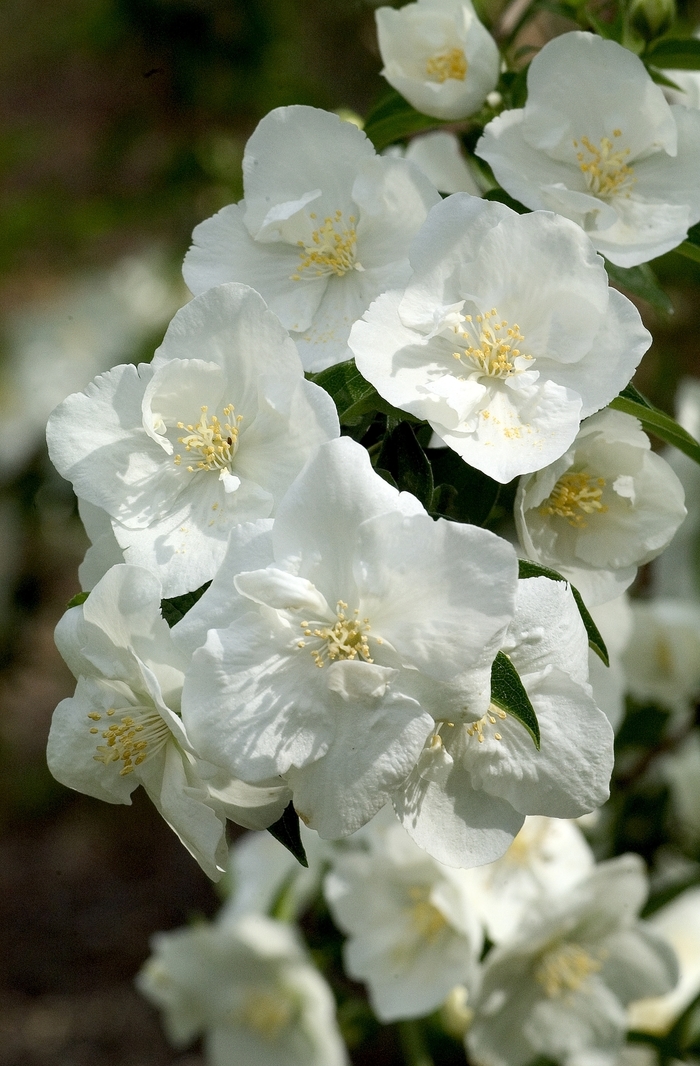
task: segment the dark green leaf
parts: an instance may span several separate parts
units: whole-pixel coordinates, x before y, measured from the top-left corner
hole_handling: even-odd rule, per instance
[[[365,123],[364,132],[379,152],[392,143],[403,140],[410,135],[425,129],[443,125],[439,120],[419,113],[398,93],[389,94],[370,112]]]
[[[699,226],[693,226],[688,232],[688,239],[678,246],[675,250],[686,257],[700,263],[700,239]]]
[[[303,867],[308,868],[308,862],[300,834],[299,818],[295,810],[292,802],[290,802],[279,820],[269,827],[267,831],[291,853]]]
[[[645,300],[656,309],[670,316],[674,311],[674,307],[668,295],[661,287],[651,267],[647,263],[629,268],[623,268],[606,261],[606,269],[611,281],[633,294]]]
[[[458,494],[455,486],[444,484],[440,484],[434,489],[430,512],[441,517],[451,518],[458,505]]]
[[[491,679],[491,701],[495,706],[519,720],[531,735],[536,748],[540,750],[540,733],[536,714],[520,678],[509,657],[504,652],[499,651],[492,666]]]
[[[163,617],[171,628],[184,617],[184,616],[201,597],[212,582],[208,581],[195,591],[186,593],[179,596],[161,600],[161,612]]]
[[[587,634],[589,645],[607,667],[609,665],[609,657],[605,643],[578,590],[570,583],[568,583],[573,595]],[[554,569],[526,560],[520,559],[519,564],[519,578],[524,579],[539,576],[543,576],[551,580],[566,582],[564,577]]]
[[[383,468],[377,467],[375,472],[394,488],[399,489],[395,479],[391,473],[387,470]]]
[[[416,439],[413,429],[407,422],[402,421],[386,435],[377,459],[377,467],[387,471],[391,474],[400,490],[410,492],[417,497],[427,510],[431,510],[433,497],[433,476],[431,466],[423,450]]]
[[[485,193],[483,199],[498,202],[503,204],[520,214],[529,213],[530,209],[512,197],[501,188],[492,189]]]
[[[362,410],[352,413],[352,408],[356,407],[360,402],[376,393],[373,386],[363,378],[352,359],[345,362],[338,364],[318,373],[308,375],[309,379],[329,393],[336,405],[341,422],[348,423],[347,413],[351,411],[350,422],[355,416],[358,420],[366,411]]]
[[[435,491],[440,493],[440,507],[434,502],[431,509],[455,521],[478,525],[485,525],[499,496],[501,485],[486,475],[468,465],[451,448],[429,448],[426,452],[432,467],[434,481],[440,487]],[[447,495],[446,488],[453,488],[454,494]]]
[[[694,38],[672,39],[667,38],[652,45],[643,57],[644,61],[663,70],[673,69],[700,70],[700,40]]]
[[[75,595],[70,599],[66,605],[67,608],[71,608],[82,605],[87,599],[90,592],[82,591]]]
[[[636,417],[647,431],[651,432],[664,441],[674,446],[700,465],[700,444],[671,417],[653,406],[647,400],[634,390],[637,398],[631,398],[628,389],[624,391],[610,403],[610,407]]]

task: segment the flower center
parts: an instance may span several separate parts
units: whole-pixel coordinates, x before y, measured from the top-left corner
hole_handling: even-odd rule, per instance
[[[601,139],[599,146],[595,146],[587,137],[581,137],[579,141],[573,140],[574,148],[583,147],[577,153],[576,158],[591,193],[597,197],[606,198],[622,193],[629,197],[629,191],[636,180],[632,167],[625,162],[630,153],[630,148],[621,149],[615,145],[615,140],[621,137],[621,130],[617,129],[613,131],[613,140],[606,136]]]
[[[119,718],[107,723],[107,727],[92,725],[89,731],[96,736],[100,735],[106,744],[97,744],[97,754],[92,757],[106,766],[113,762],[121,762],[120,776],[125,776],[134,772],[135,768],[154,756],[172,735],[164,720],[152,707],[140,706],[128,707],[128,712]],[[87,716],[94,724],[103,720],[103,715],[97,711],[90,711]],[[107,719],[112,719],[117,713],[116,708],[110,708],[104,715]]]
[[[507,716],[506,712],[491,703],[486,713],[477,721],[464,726],[469,737],[476,736],[479,744],[484,743],[484,728],[497,724],[498,720],[505,720]],[[494,732],[493,736],[495,740],[502,741],[502,735],[498,732]]]
[[[275,1040],[292,1019],[293,1011],[291,1005],[279,991],[257,990],[250,993],[246,998],[242,1011],[242,1020],[260,1036],[271,1042]]]
[[[463,351],[454,352],[453,357],[479,376],[506,378],[520,371],[524,368],[515,364],[518,359],[532,361],[533,357],[528,355],[522,356],[519,346],[525,340],[517,323],[510,327],[506,320],[499,320],[498,311],[494,308],[482,314],[477,315],[474,319],[470,314],[463,318],[463,326],[453,326],[454,333],[464,342]]]
[[[201,406],[201,419],[196,425],[177,422],[177,428],[188,432],[178,438],[178,443],[183,444],[186,451],[200,456],[193,465],[188,465],[186,469],[191,473],[201,470],[217,471],[230,470],[238,444],[239,426],[242,416],[234,416],[234,405],[228,405],[223,410],[223,414],[227,421],[222,425],[217,415],[208,416],[208,406]],[[174,465],[181,466],[182,456],[177,453],[174,457]]]
[[[407,908],[408,917],[411,925],[414,930],[421,938],[430,942],[434,941],[441,931],[448,924],[441,911],[430,902],[429,897],[430,890],[428,886],[410,886],[408,890],[408,896],[411,902]]]
[[[467,75],[468,65],[464,51],[459,48],[455,47],[435,54],[429,57],[426,63],[426,75],[432,81],[443,83],[449,79],[464,81]]]
[[[559,998],[566,992],[575,992],[583,986],[591,974],[600,971],[602,964],[576,943],[569,942],[544,955],[536,969],[534,976],[549,998]]]
[[[608,507],[600,501],[606,483],[604,478],[595,478],[585,473],[566,473],[557,482],[549,497],[539,508],[539,513],[543,516],[559,516],[565,518],[574,528],[583,528],[587,526],[586,515],[607,513]]]
[[[337,603],[337,622],[331,626],[320,625],[314,629],[315,622],[304,621],[300,623],[305,637],[314,637],[323,641],[321,648],[311,649],[311,654],[317,667],[322,668],[325,661],[356,659],[358,656],[368,663],[373,662],[367,640],[367,634],[370,629],[369,618],[359,619],[359,609],[354,610],[352,617],[348,618],[345,613],[349,605],[340,599]],[[296,644],[300,648],[306,647],[307,641],[301,640]],[[381,644],[381,637],[377,640]]]
[[[327,217],[321,226],[313,231],[311,238],[311,244],[307,245],[302,241],[298,242],[300,260],[296,272],[290,276],[290,280],[301,281],[303,275],[317,277],[333,274],[340,277],[352,269],[363,271],[362,266],[356,262],[356,216],[350,215],[348,220],[349,226],[344,225],[342,211],[337,210],[334,217]],[[309,218],[316,220],[316,215],[312,213]]]

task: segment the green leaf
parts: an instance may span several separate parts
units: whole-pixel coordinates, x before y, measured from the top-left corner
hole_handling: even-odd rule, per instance
[[[700,224],[696,224],[689,229],[686,240],[674,250],[687,257],[697,262],[700,262]]]
[[[486,524],[497,501],[501,490],[501,484],[467,464],[451,448],[428,448],[426,453],[431,464],[434,482],[438,485],[432,505],[431,510],[452,520],[482,526]]]
[[[502,189],[498,188],[490,190],[484,194],[483,199],[498,202],[503,204],[520,214],[529,213],[530,209],[512,197]]]
[[[378,152],[394,142],[402,140],[415,133],[428,128],[444,125],[439,120],[419,113],[397,92],[392,92],[382,99],[370,113],[365,122],[364,131]]]
[[[572,592],[587,634],[589,645],[606,666],[610,665],[608,652],[604,641],[577,588],[555,570],[530,561],[520,559],[519,564],[519,578],[524,579],[539,576],[544,576],[551,580],[567,582]]]
[[[171,628],[184,617],[184,616],[201,597],[211,584],[210,580],[195,591],[186,593],[176,597],[163,599],[161,602],[161,614]]]
[[[434,485],[431,466],[412,429],[408,422],[402,421],[385,436],[377,460],[377,467],[391,474],[400,490],[409,492],[416,496],[428,511],[432,506]]]
[[[640,297],[645,300],[656,309],[668,315],[674,314],[674,307],[668,295],[661,287],[651,267],[647,264],[643,264],[629,268],[623,268],[615,265],[606,260],[605,266],[610,280],[623,288],[633,295]]]
[[[643,56],[645,62],[662,69],[673,69],[700,70],[700,40],[693,38],[681,38],[677,39],[664,39],[653,44]]]
[[[632,387],[628,386],[624,391],[609,404],[610,408],[629,414],[638,419],[646,430],[654,434],[662,440],[672,445],[695,461],[700,465],[700,444],[670,416],[656,408]]]
[[[330,394],[336,405],[340,421],[348,424],[348,415],[350,411],[350,422],[355,418],[359,419],[365,410],[353,413],[352,409],[376,392],[373,386],[365,380],[356,367],[354,359],[332,366],[318,373],[306,375],[310,380],[321,387]]]
[[[540,750],[540,733],[536,714],[518,673],[508,656],[504,652],[499,651],[492,666],[491,679],[491,702],[497,707],[519,720],[530,734],[537,750]]]
[[[87,599],[89,595],[89,591],[81,591],[73,596],[66,605],[67,609],[82,605]]]
[[[303,867],[308,868],[308,861],[302,841],[301,842],[299,819],[292,802],[290,802],[279,820],[272,825],[266,830],[291,853]]]

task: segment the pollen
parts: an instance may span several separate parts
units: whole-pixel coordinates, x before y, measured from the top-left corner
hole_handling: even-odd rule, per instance
[[[570,525],[576,528],[584,528],[588,525],[586,516],[605,513],[608,509],[607,505],[601,502],[602,493],[606,483],[604,478],[592,476],[584,472],[574,473],[569,472],[563,475],[557,482],[551,494],[539,508],[539,512],[543,517],[558,516],[566,519]]]
[[[430,942],[434,941],[447,924],[447,920],[440,910],[430,901],[429,896],[430,889],[428,885],[409,886],[407,894],[410,902],[406,909],[410,924],[415,933],[422,939]]]
[[[310,244],[305,244],[302,240],[298,242],[300,259],[295,273],[290,276],[291,280],[300,281],[306,278],[333,275],[340,277],[352,269],[363,271],[362,267],[356,260],[356,216],[349,216],[348,225],[344,224],[343,211],[337,210],[334,216],[325,217],[323,224],[312,231]],[[311,215],[312,220],[316,215]]]
[[[250,991],[241,1010],[242,1021],[259,1036],[270,1042],[275,1041],[283,1030],[289,1025],[294,1013],[291,1005],[280,992],[266,989]]]
[[[441,84],[450,79],[464,81],[467,75],[468,65],[464,51],[456,47],[436,53],[428,58],[425,70],[427,77],[431,80]]]
[[[591,974],[600,971],[602,964],[579,945],[573,942],[566,942],[543,956],[535,970],[534,976],[549,998],[560,998],[567,993],[578,991],[587,981]]]
[[[613,138],[603,137],[597,147],[588,137],[582,137],[572,143],[577,150],[576,157],[580,169],[583,173],[589,190],[595,196],[605,199],[621,194],[629,197],[631,188],[636,180],[633,169],[626,161],[630,154],[630,148],[620,148],[616,143],[622,135],[621,129],[614,129]]]
[[[337,620],[333,626],[318,624],[305,620],[300,623],[305,638],[316,638],[322,642],[320,647],[310,648],[311,654],[317,667],[322,669],[326,661],[330,662],[360,658],[369,663],[373,662],[367,640],[367,636],[371,627],[368,618],[359,619],[359,608],[349,618],[346,612],[349,605],[340,599],[337,603]],[[309,641],[301,640],[297,642],[297,648],[304,648]]]
[[[134,772],[136,768],[157,753],[170,737],[170,730],[161,716],[152,707],[135,706],[124,709],[127,713],[111,722],[100,733],[105,744],[98,744],[93,758],[107,766],[113,763],[123,763],[119,771],[120,776],[126,776]],[[101,720],[101,714],[92,711],[86,716],[93,722]],[[88,730],[92,734],[100,734],[99,728],[93,726]],[[115,716],[115,708],[110,708],[106,713],[108,717]]]
[[[194,464],[188,465],[186,469],[191,473],[202,470],[215,471],[231,470],[234,457],[238,447],[239,425],[243,416],[235,416],[235,407],[230,404],[223,408],[223,424],[216,414],[209,416],[207,406],[201,406],[201,419],[196,425],[177,422],[178,429],[187,431],[177,441],[184,446],[185,451],[199,457]],[[182,454],[175,454],[174,459],[175,466],[180,466],[182,462]]]
[[[492,378],[506,378],[524,369],[515,362],[519,359],[532,361],[532,356],[522,354],[522,345],[525,339],[517,323],[512,326],[498,315],[498,311],[494,308],[484,313],[474,316],[468,315],[463,318],[463,327],[454,330],[457,335],[462,341],[464,345],[461,351],[454,352],[453,357],[472,373],[476,372],[479,377],[484,376]]]
[[[479,744],[483,743],[485,738],[484,733],[484,729],[489,730],[489,727],[497,725],[499,720],[505,720],[507,716],[506,712],[491,703],[488,710],[481,718],[465,727],[467,735],[471,737],[476,736],[477,740]],[[494,740],[501,741],[503,736],[498,732],[493,732]]]

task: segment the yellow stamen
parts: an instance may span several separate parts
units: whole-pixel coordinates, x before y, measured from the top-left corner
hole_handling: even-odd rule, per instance
[[[506,712],[490,703],[487,713],[478,720],[465,726],[468,736],[476,736],[477,740],[480,744],[484,742],[484,729],[497,724],[498,720],[505,720],[507,716]],[[498,741],[502,741],[502,735],[498,732],[493,732],[494,739]]]
[[[319,624],[316,628],[310,628],[316,624],[305,620],[300,623],[304,637],[315,637],[325,642],[321,648],[311,649],[311,654],[317,667],[322,668],[326,660],[330,662],[338,660],[356,659],[358,656],[367,662],[373,662],[367,640],[367,634],[370,629],[369,618],[359,619],[359,609],[354,610],[353,617],[348,618],[345,613],[348,605],[340,599],[337,604],[337,622],[331,626]],[[306,641],[297,641],[297,647],[302,648],[306,646]]]
[[[564,518],[575,528],[583,528],[587,526],[586,515],[607,513],[608,507],[600,501],[606,483],[604,478],[596,478],[584,472],[574,473],[569,472],[563,475],[557,482],[549,497],[539,508],[539,513],[543,516],[558,516]]]
[[[467,75],[468,65],[464,51],[459,48],[455,47],[435,54],[428,58],[426,65],[426,75],[430,80],[442,83],[449,79],[464,81]]]
[[[195,464],[187,466],[187,471],[193,473],[200,470],[219,471],[226,469],[230,470],[238,446],[239,424],[242,420],[242,416],[234,417],[235,407],[229,404],[223,410],[223,415],[227,420],[222,424],[217,415],[208,416],[208,406],[201,406],[201,419],[196,425],[177,422],[177,428],[188,431],[178,439],[178,443],[185,445],[185,452],[199,453],[200,457]],[[183,458],[179,453],[174,456],[174,464],[180,466]]]
[[[621,193],[629,197],[629,190],[636,181],[633,170],[625,161],[630,154],[630,148],[621,149],[616,147],[614,141],[622,136],[621,130],[615,128],[612,141],[609,137],[603,137],[598,146],[594,145],[588,137],[584,136],[573,142],[575,148],[584,147],[576,155],[579,166],[584,175],[589,190],[593,195],[603,198],[608,198]]]
[[[410,923],[414,930],[421,938],[429,942],[433,942],[447,924],[447,920],[439,909],[432,904],[429,898],[430,886],[410,886],[407,893],[411,902],[407,908]]]
[[[515,361],[519,357],[530,362],[533,356],[523,355],[520,346],[525,339],[517,323],[511,327],[506,320],[499,320],[498,311],[494,308],[482,314],[477,315],[475,321],[471,315],[464,316],[465,329],[455,328],[454,332],[464,341],[464,350],[454,352],[453,356],[471,371],[476,371],[481,376],[504,378],[518,372]]]
[[[584,948],[574,942],[567,942],[544,955],[535,970],[534,976],[549,998],[560,998],[567,992],[574,992],[580,989],[592,974],[601,970],[602,963],[590,955]]]
[[[287,1027],[292,1019],[293,1011],[291,1004],[286,1000],[281,992],[262,989],[253,991],[247,996],[241,1012],[243,1022],[255,1031],[258,1035],[271,1042],[276,1041],[282,1030]]]
[[[156,754],[171,736],[170,731],[166,723],[153,707],[133,706],[119,709],[125,712],[120,718],[112,722],[101,734],[105,744],[97,745],[97,754],[92,757],[107,766],[114,762],[119,762],[123,764],[119,771],[120,776],[126,776],[134,772],[135,768]],[[90,712],[87,717],[91,720],[98,720],[101,716],[95,712]],[[91,727],[89,731],[92,735],[100,732],[96,727]],[[106,714],[111,717],[115,714],[115,709],[111,707]]]
[[[301,281],[306,271],[306,276],[317,277],[328,275],[342,276],[351,269],[362,270],[360,264],[356,262],[356,241],[355,216],[350,216],[350,225],[346,228],[342,223],[342,212],[337,210],[334,217],[325,218],[323,225],[313,231],[310,244],[305,245],[303,241],[298,241],[300,260],[296,272],[290,276],[291,280]]]

